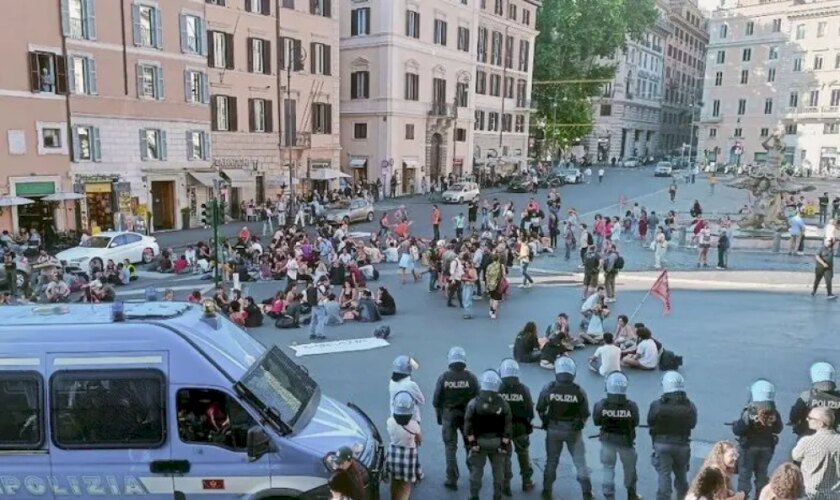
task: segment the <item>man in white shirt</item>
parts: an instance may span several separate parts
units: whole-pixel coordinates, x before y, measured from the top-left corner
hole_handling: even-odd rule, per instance
[[[596,371],[602,376],[606,376],[615,371],[621,371],[621,349],[613,344],[614,339],[613,334],[608,332],[603,335],[604,345],[597,348],[593,355],[589,359],[589,365],[591,370]]]
[[[650,331],[647,327],[638,327],[637,332],[639,342],[636,347],[635,353],[624,357],[621,362],[623,366],[645,370],[653,370],[657,368],[659,361],[659,351]]]
[[[464,273],[464,267],[458,255],[451,261],[449,269],[450,279],[448,286],[448,294],[447,307],[455,307],[451,300],[457,296],[461,308],[463,308],[461,293],[461,284]]]
[[[67,284],[61,279],[59,275],[55,274],[52,278],[52,281],[47,285],[45,293],[48,301],[53,303],[58,302],[66,302],[70,294],[70,290]]]
[[[287,285],[286,289],[286,293],[291,290],[297,285],[298,271],[300,267],[298,262],[296,258],[290,258],[286,265]]]

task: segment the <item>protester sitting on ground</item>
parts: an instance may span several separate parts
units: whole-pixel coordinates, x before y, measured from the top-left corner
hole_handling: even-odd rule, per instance
[[[301,303],[302,295],[298,293],[290,292],[292,295],[290,300],[287,300],[287,305],[284,314],[275,320],[275,327],[283,329],[296,328],[300,328]]]
[[[115,292],[112,286],[103,283],[98,279],[93,281],[87,286],[86,293],[87,297],[86,298],[88,302],[101,303],[113,302],[115,298]]]
[[[54,274],[51,281],[46,287],[45,294],[48,302],[54,303],[67,302],[70,294],[70,288],[63,280],[61,275]]]
[[[344,312],[344,319],[354,319],[363,322],[377,322],[382,319],[375,302],[370,291],[365,289],[362,294],[355,309]]]
[[[350,310],[355,308],[358,300],[358,294],[357,290],[349,280],[345,280],[343,283],[339,298],[339,303],[342,310]]]
[[[162,254],[158,262],[156,269],[157,272],[164,273],[168,273],[173,272],[173,265],[169,251],[165,250]]]
[[[246,305],[244,311],[246,314],[245,326],[250,328],[255,327],[262,326],[263,322],[263,315],[260,309],[257,305],[252,297],[249,296],[245,298]]]
[[[180,274],[190,272],[189,263],[185,255],[182,254],[174,263],[173,268],[175,274]]]
[[[166,302],[171,302],[175,301],[175,294],[174,290],[167,288],[164,292],[164,296],[163,300]]]
[[[119,278],[116,264],[113,259],[108,259],[103,270],[103,276],[104,282],[115,284],[118,284]]]
[[[377,305],[380,315],[385,316],[396,315],[396,306],[394,298],[384,286],[379,288],[377,300]]]
[[[613,344],[613,333],[606,332],[603,336],[604,345],[599,346],[591,357],[588,358],[590,369],[597,372],[602,376],[606,376],[615,371],[621,371],[621,349],[617,346]]]
[[[524,363],[534,363],[539,361],[541,357],[540,343],[538,337],[536,324],[530,321],[525,324],[523,329],[516,336],[513,346],[513,357],[517,362]]]
[[[230,302],[226,296],[224,288],[222,285],[218,285],[215,291],[214,298],[217,308],[226,314],[230,308]]]
[[[762,490],[757,500],[799,500],[805,496],[804,478],[801,471],[797,465],[791,462],[786,462],[777,467],[773,473],[768,484]]]
[[[323,302],[326,317],[325,324],[328,326],[335,326],[343,324],[342,312],[334,294],[330,292],[326,297],[327,300]]]
[[[399,260],[399,254],[396,242],[392,240],[384,252],[385,262],[390,263],[397,263]]]
[[[187,298],[187,302],[193,304],[201,304],[203,299],[200,290],[193,290]]]
[[[131,280],[131,276],[130,271],[127,266],[123,263],[119,263],[117,266],[117,282],[114,284],[123,285],[128,285]]]
[[[623,366],[645,370],[653,370],[657,368],[659,360],[659,351],[655,342],[652,338],[652,332],[646,327],[637,328],[637,333],[639,341],[633,353],[624,357],[621,362]]]
[[[247,313],[242,310],[241,304],[237,301],[232,301],[230,304],[230,312],[228,316],[230,320],[239,326],[243,327],[247,326],[245,324],[247,317]]]
[[[547,336],[540,353],[540,367],[543,368],[553,370],[555,361],[558,357],[566,354],[570,350],[565,342],[566,337],[561,330],[554,329],[547,332]]]
[[[283,315],[285,311],[285,307],[284,292],[281,290],[276,293],[274,297],[263,302],[263,310],[265,314],[274,319],[277,319]]]
[[[719,500],[721,492],[726,492],[726,484],[724,475],[720,470],[714,467],[707,467],[700,470],[695,479],[685,500]]]
[[[634,325],[629,325],[629,320],[627,316],[622,314],[618,316],[617,320],[614,343],[618,347],[622,350],[622,356],[634,351],[638,339]]]

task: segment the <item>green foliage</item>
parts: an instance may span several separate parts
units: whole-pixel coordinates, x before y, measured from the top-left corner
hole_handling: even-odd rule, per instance
[[[545,0],[537,15],[537,28],[540,32],[535,46],[533,99],[537,101],[538,109],[535,124],[547,141],[562,147],[587,134],[592,130],[592,108],[590,99],[599,95],[604,84],[596,82],[537,85],[536,82],[562,80],[611,80],[615,75],[616,66],[613,58],[619,49],[623,49],[628,38],[642,39],[655,23],[659,16],[654,0]]]

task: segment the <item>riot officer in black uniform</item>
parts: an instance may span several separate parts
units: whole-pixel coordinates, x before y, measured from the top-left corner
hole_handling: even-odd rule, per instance
[[[564,444],[568,446],[577,472],[577,479],[581,487],[584,500],[592,500],[592,488],[585,456],[585,449],[581,433],[590,414],[586,394],[574,381],[576,366],[572,359],[562,355],[554,362],[555,381],[547,384],[540,393],[536,408],[546,430],[546,467],[544,473],[542,499],[547,500],[552,499],[552,491],[561,452]]]
[[[810,373],[812,385],[810,389],[802,392],[800,396],[796,401],[790,411],[789,421],[793,427],[793,431],[799,438],[815,433],[809,429],[807,419],[810,409],[821,406],[831,408],[835,413],[835,424],[840,423],[840,393],[837,389],[835,381],[835,369],[829,362],[818,362],[811,366]]]
[[[604,469],[603,495],[608,500],[615,500],[615,470],[617,455],[621,459],[628,500],[639,500],[636,491],[637,475],[636,471],[637,455],[634,445],[636,428],[639,424],[640,416],[636,403],[627,399],[628,378],[622,373],[616,370],[608,375],[605,382],[607,396],[594,405],[593,412],[594,425],[601,427],[599,437],[602,445],[600,459]]]
[[[512,440],[518,460],[522,483],[523,491],[530,491],[535,487],[532,478],[533,471],[530,465],[529,449],[530,443],[530,435],[533,431],[532,420],[534,416],[534,406],[530,390],[519,381],[519,364],[514,360],[509,358],[502,361],[500,368],[502,382],[499,392],[501,396],[510,405],[513,421]],[[512,473],[512,452],[505,463],[504,494],[512,497],[511,489]]]
[[[459,473],[456,456],[458,433],[459,431],[464,439],[464,418],[467,405],[478,393],[479,383],[475,375],[466,369],[466,354],[464,349],[460,347],[452,347],[448,354],[449,369],[440,376],[437,382],[433,400],[433,405],[436,412],[438,425],[442,425],[442,438],[445,446],[446,462],[446,479],[444,486],[449,489],[456,490]]]
[[[470,473],[470,500],[478,500],[483,478],[484,468],[488,458],[491,464],[493,483],[493,500],[501,500],[503,485],[504,467],[510,453],[510,440],[512,432],[512,417],[509,405],[498,393],[502,381],[497,372],[493,370],[487,370],[481,375],[479,395],[470,401],[466,409],[464,431],[469,451],[468,462]]]
[[[684,378],[677,371],[667,371],[662,378],[662,396],[651,403],[647,419],[653,444],[652,464],[658,475],[657,500],[672,500],[672,480],[677,493],[677,498],[685,498],[688,491],[687,473],[689,469],[691,456],[690,445],[691,433],[697,422],[697,409],[686,395]]]
[[[745,498],[749,497],[751,489],[750,481],[754,475],[755,495],[757,500],[764,486],[768,483],[768,468],[778,441],[778,434],[784,429],[781,417],[775,406],[775,386],[767,380],[759,379],[750,386],[750,401],[743,410],[740,418],[733,423],[733,432],[738,438],[740,446],[738,469],[738,490],[744,493]]]

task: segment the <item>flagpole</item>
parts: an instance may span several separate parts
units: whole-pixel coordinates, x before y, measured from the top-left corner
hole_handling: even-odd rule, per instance
[[[647,292],[629,318],[628,323],[632,322],[632,321],[641,308],[642,306],[652,293],[653,289],[657,287],[658,283],[665,277],[665,285],[667,291],[667,270],[663,270],[655,281],[653,285],[649,288]],[[668,304],[669,299],[665,298],[666,303],[665,304],[666,310],[665,314],[667,314],[670,309],[669,302]]]
[[[632,321],[642,306],[651,294],[651,290],[649,289],[641,301],[631,315],[628,320],[628,324],[632,323]]]

